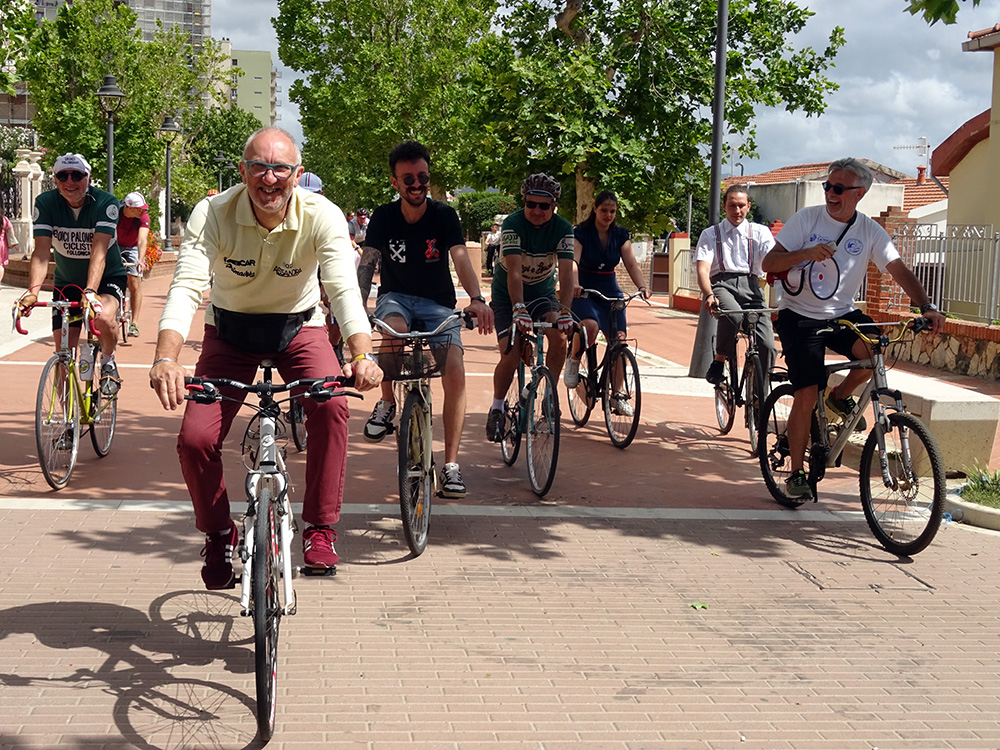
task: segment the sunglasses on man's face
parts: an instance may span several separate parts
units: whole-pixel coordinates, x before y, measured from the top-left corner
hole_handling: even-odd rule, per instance
[[[77,171],[64,170],[59,172],[54,175],[55,179],[59,182],[65,182],[71,179],[75,182],[80,182],[86,179],[87,174]]]
[[[406,187],[410,187],[419,182],[419,186],[425,186],[429,184],[430,176],[428,173],[420,173],[415,176],[410,174],[404,175],[401,180]]]
[[[526,208],[531,209],[538,209],[543,211],[547,211],[553,207],[553,203],[549,202],[538,202],[530,200],[526,200],[525,203]]]
[[[839,184],[832,184],[829,182],[823,182],[822,186],[825,192],[830,192],[831,190],[837,195],[842,195],[845,191],[861,189],[863,186],[846,186]]]

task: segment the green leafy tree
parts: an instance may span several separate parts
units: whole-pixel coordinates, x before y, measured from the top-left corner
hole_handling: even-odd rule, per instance
[[[290,86],[290,98],[299,105],[302,125],[308,142],[306,166],[324,179],[324,192],[344,206],[375,205],[392,197],[386,167],[389,150],[400,141],[414,138],[425,144],[434,156],[432,194],[441,199],[447,189],[459,186],[469,149],[466,110],[471,95],[460,76],[475,57],[474,47],[490,33],[496,0],[355,0],[349,3],[320,0],[279,0],[279,14],[275,21],[281,60],[306,77]]]
[[[261,127],[259,120],[253,114],[238,108],[213,107],[193,112],[185,124],[185,129],[188,133],[188,150],[192,161],[213,178],[211,183],[216,184],[220,165],[216,159],[220,153],[234,165],[238,165],[242,157],[246,142],[253,133]],[[224,186],[228,185],[229,179],[232,175],[231,170],[229,175],[223,174]],[[237,173],[233,181],[240,181]]]
[[[960,7],[957,0],[911,0],[905,9],[913,15],[921,14],[926,22],[932,25],[938,21],[942,21],[946,24],[954,24]],[[972,6],[979,6],[980,0],[972,0]]]
[[[495,216],[512,213],[521,207],[521,199],[493,192],[481,192],[474,191],[461,193],[455,201],[455,207],[460,216],[462,227],[467,239],[479,242],[481,232],[486,231],[490,228]]]
[[[633,228],[662,232],[671,217],[664,209],[707,181],[704,153],[711,139],[715,30],[718,9],[715,0],[515,0],[504,4],[495,20],[500,29],[466,79],[470,90],[483,92],[471,101],[472,130],[481,134],[471,160],[472,172],[498,188],[516,191],[517,184],[528,172],[545,171],[562,178],[564,213],[581,221],[589,210],[595,189],[614,188]],[[802,30],[812,13],[784,0],[733,0],[730,6],[726,117],[728,131],[743,138],[742,154],[755,154],[753,115],[755,106],[780,106],[817,115],[824,110],[826,95],[837,87],[823,75],[844,40],[841,28],[833,29],[826,49],[794,48],[789,40]]]
[[[156,30],[152,41],[143,43],[134,12],[127,5],[109,0],[84,0],[60,7],[56,21],[39,23],[28,43],[27,54],[17,72],[30,82],[31,95],[37,111],[34,122],[42,144],[49,150],[48,162],[60,153],[71,151],[81,153],[91,161],[97,181],[106,170],[106,120],[95,95],[106,74],[114,74],[127,99],[115,116],[115,189],[119,197],[136,188],[148,194],[158,192],[165,161],[165,150],[156,133],[166,114],[175,116],[201,107],[204,96],[216,96],[214,84],[219,77],[221,58],[218,45],[209,40],[196,55],[180,27]],[[183,138],[173,146],[178,161],[182,161]]]
[[[17,66],[27,55],[27,42],[36,27],[34,16],[35,8],[32,0],[8,0],[0,5],[0,27],[3,31],[3,38],[0,42],[0,92],[11,95],[15,93],[14,84],[20,80],[17,75]]]

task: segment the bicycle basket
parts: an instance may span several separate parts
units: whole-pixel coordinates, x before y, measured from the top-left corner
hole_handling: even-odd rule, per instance
[[[377,353],[378,363],[386,379],[395,381],[417,379],[438,376],[443,372],[448,350],[448,345],[433,345],[422,339],[402,340],[383,338]]]

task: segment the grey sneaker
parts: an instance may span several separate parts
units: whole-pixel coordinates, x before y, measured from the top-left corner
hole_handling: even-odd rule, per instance
[[[500,409],[491,409],[488,415],[486,426],[486,436],[489,441],[498,443],[503,441],[503,434],[504,412]]]
[[[616,415],[630,417],[634,416],[634,410],[626,394],[615,394],[612,398],[612,405],[611,409],[612,413]]]
[[[128,335],[134,338],[139,336],[140,332],[138,326],[134,323],[130,323],[128,330]]]
[[[443,468],[441,474],[441,496],[445,498],[464,498],[466,495],[466,487],[462,478],[459,464],[455,463],[446,463]]]
[[[834,389],[829,389],[825,402],[827,409],[839,418],[842,424],[852,414],[856,407],[856,402],[854,398],[849,396],[843,399],[834,398]],[[862,415],[856,424],[854,430],[857,431],[864,431],[867,426],[866,418]]]
[[[804,501],[812,499],[812,492],[808,482],[807,476],[804,470],[800,469],[793,473],[786,481],[786,495],[791,498]]]
[[[566,361],[563,378],[566,388],[573,389],[579,384],[580,376],[579,378],[580,361],[570,358]]]
[[[391,429],[396,410],[395,403],[379,400],[376,404],[372,414],[364,426],[363,437],[367,442],[378,443],[382,441]]]
[[[102,366],[100,376],[100,391],[104,396],[109,397],[116,395],[120,389],[121,381],[115,362],[111,361]]]

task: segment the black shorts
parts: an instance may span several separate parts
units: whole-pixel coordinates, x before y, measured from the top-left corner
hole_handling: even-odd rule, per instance
[[[123,275],[103,278],[97,290],[99,295],[107,295],[116,299],[120,308],[127,288],[127,275]],[[55,287],[52,298],[57,301],[81,301],[83,294],[83,289],[79,286],[72,283],[63,287]],[[61,329],[62,317],[61,309],[52,308],[52,331]],[[82,320],[77,320],[70,323],[70,328],[82,328]]]
[[[799,325],[801,321],[817,322],[816,320],[786,309],[779,312],[774,327],[781,342],[790,380],[794,390],[815,386],[826,387],[828,375],[825,365],[826,349],[830,349],[843,356],[853,359],[851,351],[858,337],[851,329],[832,332],[821,332],[814,328],[804,328]],[[872,319],[859,310],[853,310],[837,319],[844,319],[856,324],[873,323]]]
[[[501,341],[508,336],[513,320],[513,310],[510,301],[491,301],[490,306],[494,312],[494,323],[498,341]],[[543,322],[547,313],[558,312],[560,308],[560,302],[553,296],[551,297],[540,297],[526,302],[527,309],[534,322]]]

